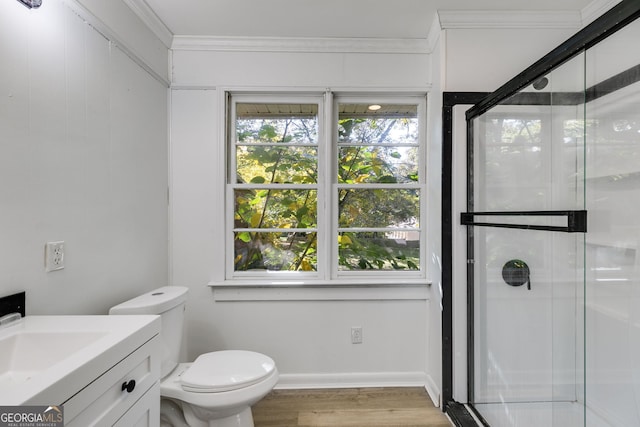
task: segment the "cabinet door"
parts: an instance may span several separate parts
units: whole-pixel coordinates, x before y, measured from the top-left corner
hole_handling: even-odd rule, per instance
[[[158,382],[153,386],[138,400],[134,406],[129,409],[114,425],[114,427],[158,427],[160,424],[160,400],[159,396],[160,392],[160,386]]]
[[[160,345],[158,336],[156,336],[106,372],[97,378],[73,397],[64,403],[66,427],[110,426],[120,419],[124,413],[136,404],[145,393],[149,394],[151,389],[159,381],[160,371],[159,361]],[[128,390],[123,385],[132,383],[132,379],[136,384]],[[159,401],[159,390],[156,395]]]

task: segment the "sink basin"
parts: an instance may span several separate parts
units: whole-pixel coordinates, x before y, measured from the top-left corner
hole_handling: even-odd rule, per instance
[[[0,354],[0,388],[7,387],[28,381],[37,373],[56,365],[97,340],[105,336],[108,332],[33,332],[19,331],[0,340],[0,346],[3,350]]]
[[[87,378],[95,378],[109,369],[160,332],[160,317],[153,315],[112,316],[63,316],[27,316],[0,329],[0,406],[31,405],[59,405],[78,392],[80,385],[87,384]]]

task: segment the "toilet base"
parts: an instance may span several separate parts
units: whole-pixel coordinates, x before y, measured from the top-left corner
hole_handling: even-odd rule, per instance
[[[226,418],[215,420],[210,420],[208,427],[254,427],[254,425],[251,408],[247,407],[241,412],[232,416]]]
[[[254,427],[254,425],[251,407],[247,407],[240,412],[223,418],[210,419],[206,421],[198,417],[194,413],[194,408],[187,404],[183,404],[182,407],[185,420],[189,427]]]

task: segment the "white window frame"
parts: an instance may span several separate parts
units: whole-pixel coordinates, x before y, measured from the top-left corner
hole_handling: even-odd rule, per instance
[[[425,237],[426,213],[425,209],[426,189],[426,98],[422,96],[397,96],[385,94],[342,95],[338,93],[334,95],[332,119],[331,123],[333,128],[330,141],[332,165],[331,176],[332,195],[331,199],[332,207],[331,218],[333,222],[331,229],[332,241],[332,279],[351,279],[369,281],[373,279],[387,281],[399,278],[406,279],[424,279],[426,275],[426,259],[425,255],[426,241]],[[418,189],[420,193],[420,210],[419,227],[415,230],[420,233],[420,270],[404,271],[376,270],[339,270],[338,259],[338,242],[336,237],[340,230],[337,223],[338,217],[338,207],[336,202],[340,188],[377,189],[381,188],[400,189]],[[419,181],[413,184],[337,184],[338,155],[337,132],[339,104],[351,104],[416,104],[418,111],[418,169]],[[351,228],[344,231],[360,231],[360,229]],[[363,229],[361,231],[381,231],[383,230]]]
[[[225,108],[221,109],[226,129],[224,133],[224,157],[219,164],[224,164],[224,212],[225,221],[223,234],[225,242],[224,282],[215,285],[246,286],[358,285],[408,284],[423,285],[426,279],[427,220],[426,205],[427,144],[426,137],[426,94],[397,95],[388,93],[374,93],[342,94],[336,91],[313,92],[235,91],[225,91]],[[235,106],[237,102],[246,103],[318,103],[318,175],[317,190],[318,210],[317,214],[318,268],[316,272],[290,271],[283,272],[262,271],[236,272],[234,266],[234,189],[247,185],[235,183]],[[340,272],[338,262],[338,249],[337,198],[339,186],[337,182],[337,145],[338,103],[363,103],[414,104],[418,106],[419,130],[418,159],[419,163],[419,181],[415,184],[403,184],[401,188],[417,188],[420,192],[420,270],[408,271],[356,270]],[[359,184],[360,188],[382,188],[389,184]],[[300,185],[277,184],[281,189],[294,188]]]
[[[251,281],[262,280],[277,281],[298,280],[314,280],[321,279],[319,272],[287,271],[246,271],[236,272],[234,266],[234,189],[253,188],[257,185],[243,184],[237,184],[235,178],[236,167],[235,160],[235,129],[236,111],[235,104],[240,103],[277,103],[316,104],[318,108],[318,182],[314,184],[263,184],[258,186],[267,189],[285,189],[313,188],[317,189],[317,198],[319,205],[326,196],[322,183],[326,168],[322,166],[326,161],[322,142],[325,138],[325,130],[322,125],[325,121],[323,94],[280,94],[232,93],[229,99],[228,116],[228,136],[225,142],[227,149],[225,179],[225,242],[226,246],[225,257],[225,280],[247,280]],[[326,262],[325,258],[326,254],[320,250],[320,231],[322,227],[320,215],[318,215],[317,224],[318,254],[318,265]],[[277,229],[264,229],[265,232],[278,231]],[[318,207],[318,214],[320,213],[320,205]],[[313,229],[306,229],[306,231],[313,231]],[[288,229],[285,231],[296,231]]]

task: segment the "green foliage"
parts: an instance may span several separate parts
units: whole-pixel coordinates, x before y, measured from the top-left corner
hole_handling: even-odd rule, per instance
[[[407,119],[391,118],[377,118],[373,119],[347,118],[339,121],[339,152],[338,183],[349,184],[374,183],[385,184],[399,184],[418,181],[417,147],[398,147],[390,143],[414,143],[417,139],[416,122]],[[417,191],[400,188],[389,189],[339,189],[338,199],[339,226],[345,228],[353,227],[374,228],[395,227],[416,222],[419,217],[419,195]],[[368,269],[385,270],[419,270],[419,246],[407,247],[407,241],[390,239],[383,233],[343,233],[338,240],[339,267],[344,270],[364,270]]]
[[[243,119],[236,122],[236,174],[238,183],[256,184],[255,188],[235,190],[235,271],[258,269],[300,271],[313,271],[317,269],[317,189],[279,189],[259,188],[265,184],[316,184],[318,179],[317,123],[315,118],[288,117],[268,119]],[[350,118],[339,121],[338,133],[339,137],[337,180],[339,184],[377,183],[394,185],[418,181],[417,160],[417,147],[408,145],[399,147],[394,144],[411,142],[417,139],[416,122],[407,119],[393,118],[362,119]],[[419,190],[399,187],[380,189],[340,189],[338,196],[339,227],[397,227],[403,224],[416,224],[419,217]],[[340,269],[419,270],[419,240],[393,239],[383,233],[343,233],[337,238]],[[277,229],[279,232],[261,231],[241,231],[245,229]]]
[[[339,227],[350,227],[383,228],[415,223],[419,217],[419,192],[415,189],[357,189],[340,189],[339,194]]]
[[[263,228],[282,229],[282,232],[255,232],[243,231],[235,233],[235,271],[256,269],[283,270],[315,270],[317,266],[316,232],[287,232],[287,229],[314,229],[317,225],[317,190],[262,189],[258,188],[246,190],[235,190],[235,229],[258,229]],[[308,184],[317,182],[317,149],[315,145],[317,126],[315,119],[293,118],[280,119],[238,120],[236,127],[238,142],[236,152],[236,170],[238,183],[264,184],[287,183]]]
[[[338,237],[339,245],[339,265],[341,270],[365,270],[369,269],[380,270],[419,270],[419,245],[415,242],[404,242],[386,238],[383,233],[357,233],[345,232]]]

